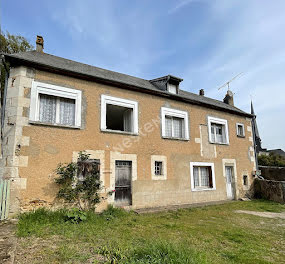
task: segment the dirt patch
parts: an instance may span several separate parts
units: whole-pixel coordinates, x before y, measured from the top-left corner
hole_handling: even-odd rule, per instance
[[[262,217],[271,218],[278,218],[285,219],[285,212],[280,213],[266,212],[251,211],[239,210],[234,211],[237,213],[241,213],[254,215]]]
[[[15,230],[16,227],[14,223],[9,221],[5,221],[0,223],[0,263],[7,264],[13,264],[14,262],[14,255],[16,247],[16,243]]]

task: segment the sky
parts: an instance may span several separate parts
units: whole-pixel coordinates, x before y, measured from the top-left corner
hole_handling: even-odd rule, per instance
[[[62,57],[146,79],[151,79],[169,74],[184,78],[180,88],[197,94],[203,88],[206,96],[222,100],[227,88],[217,89],[238,74],[243,73],[231,83],[230,87],[234,94],[235,106],[250,113],[250,101],[253,100],[259,131],[264,147],[269,149],[280,148],[285,149],[285,46],[285,0],[271,0],[143,0],[41,0],[0,0],[2,31],[22,35],[34,44],[37,35],[43,35],[45,43],[45,52]]]

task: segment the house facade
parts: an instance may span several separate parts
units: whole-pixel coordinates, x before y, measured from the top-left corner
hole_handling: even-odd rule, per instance
[[[104,209],[109,204],[134,208],[142,208],[219,201],[244,197],[249,190],[256,168],[252,132],[252,115],[244,112],[233,106],[232,94],[228,92],[224,102],[205,97],[202,90],[198,95],[178,89],[182,79],[169,75],[150,81],[94,67],[47,54],[42,52],[43,41],[40,37],[37,41],[37,51],[33,51],[5,56],[5,61],[10,63],[11,67],[4,97],[2,130],[1,177],[11,180],[11,214],[20,210],[28,210],[38,205],[51,206],[56,204],[57,187],[54,182],[54,171],[59,163],[66,163],[77,160],[79,152],[84,150],[90,154],[90,158],[100,162],[100,177],[103,187],[102,196],[115,189],[112,195],[103,200],[98,209]]]

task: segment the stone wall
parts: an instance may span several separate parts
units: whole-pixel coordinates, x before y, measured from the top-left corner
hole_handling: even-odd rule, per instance
[[[285,203],[285,181],[284,181],[262,180],[257,178],[254,181],[254,197],[257,198],[261,198],[281,203]]]
[[[261,176],[268,180],[283,181],[285,181],[285,167],[281,167],[263,166],[259,166],[259,168],[261,171]]]

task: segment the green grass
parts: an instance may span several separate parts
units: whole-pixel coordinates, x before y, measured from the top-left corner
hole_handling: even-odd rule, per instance
[[[246,214],[236,214],[234,210],[245,210],[273,212],[285,212],[285,206],[277,203],[260,200],[245,202],[236,202],[219,205],[140,215],[133,212],[129,213],[118,209],[111,208],[101,214],[87,213],[87,220],[78,224],[73,224],[65,221],[66,211],[62,210],[51,212],[43,209],[30,213],[22,214],[19,219],[17,234],[19,238],[19,248],[21,259],[28,261],[20,263],[152,263],[284,263],[285,257],[285,220],[265,218]]]

